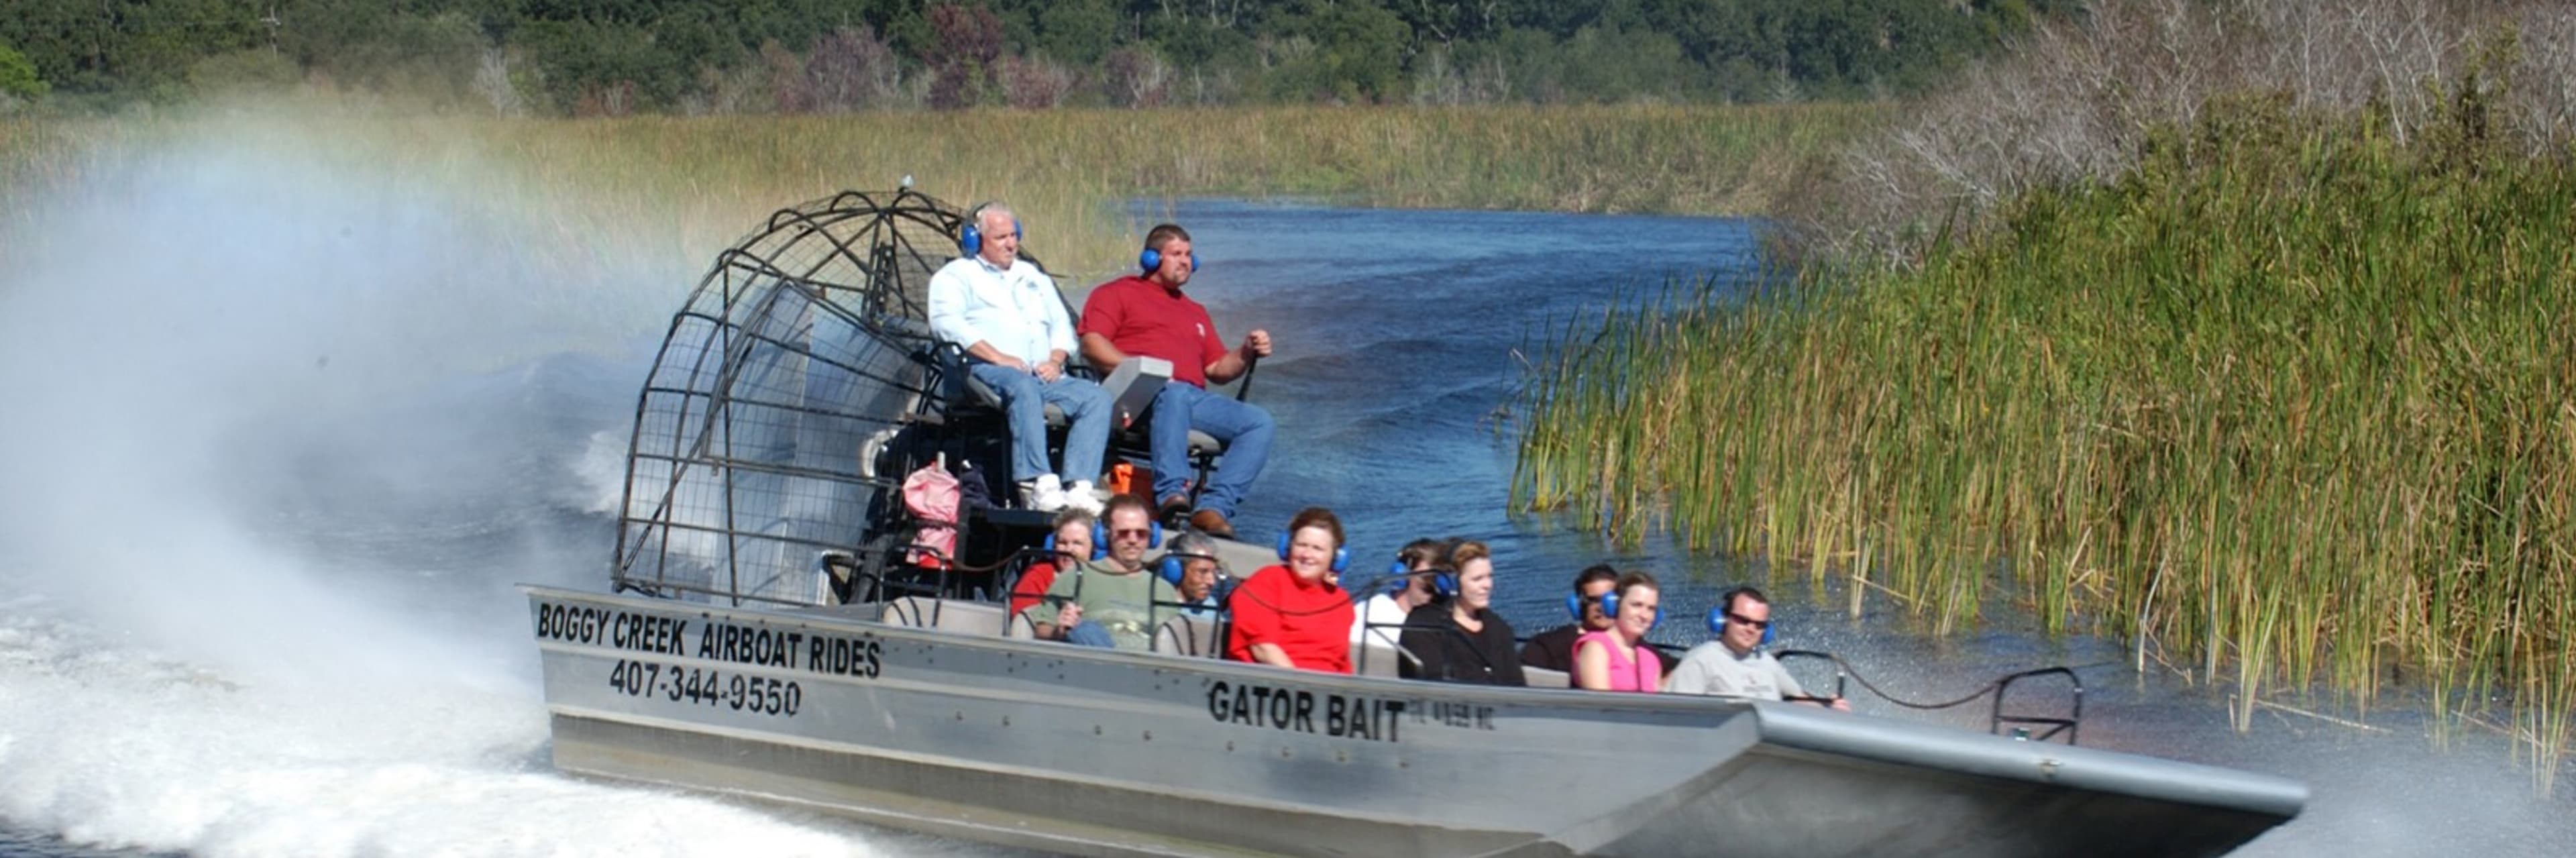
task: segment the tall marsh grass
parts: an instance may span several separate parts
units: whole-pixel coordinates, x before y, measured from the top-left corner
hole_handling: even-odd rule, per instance
[[[1937,245],[1918,270],[1820,269],[1749,299],[1705,284],[1678,284],[1659,306],[1573,321],[1554,335],[1553,362],[1536,365],[1520,402],[1519,505],[1563,510],[1624,539],[1668,528],[1697,548],[1767,555],[1775,562],[1869,578],[1869,592],[1952,629],[2002,601],[2028,606],[2050,630],[2112,634],[2204,680],[2235,683],[2242,730],[2259,695],[2314,688],[2363,709],[2402,687],[2454,726],[2503,715],[2546,790],[2568,745],[2576,699],[2576,259],[2576,170],[2567,151],[2533,158],[2495,132],[2478,98],[2457,99],[2444,122],[2400,142],[2385,121],[2304,111],[2280,97],[2217,99],[2197,123],[2150,133],[2134,168],[2112,181],[2030,190],[2004,203],[2000,229]]]
[[[1311,196],[1369,205],[1726,214],[1765,212],[1789,192],[1800,160],[1858,137],[1881,119],[1884,109],[1866,106],[1660,106],[979,111],[783,117],[646,117],[594,120],[386,117],[339,105],[290,102],[213,109],[193,117],[89,120],[0,120],[0,194],[16,202],[81,185],[101,158],[162,151],[211,137],[249,145],[292,138],[327,140],[329,156],[441,187],[472,187],[499,209],[533,213],[590,252],[664,254],[699,265],[775,208],[847,188],[887,188],[909,174],[924,191],[962,205],[993,197],[1012,201],[1033,234],[1029,246],[1076,285],[1088,285],[1122,267],[1150,222],[1127,215],[1123,201],[1196,195]],[[0,243],[33,230],[39,211],[14,202],[0,226]]]

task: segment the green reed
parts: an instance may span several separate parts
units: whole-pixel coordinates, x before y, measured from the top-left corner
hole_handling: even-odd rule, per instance
[[[1668,526],[1693,548],[1764,554],[1775,562],[1863,576],[1902,605],[1946,629],[1974,621],[2000,597],[2031,609],[2048,630],[2117,634],[2202,679],[2234,681],[2241,728],[2263,688],[2322,689],[2350,706],[2369,707],[2399,678],[2449,724],[2474,723],[2499,699],[2549,784],[2576,719],[2576,521],[2576,232],[2576,172],[2567,156],[2528,161],[2482,145],[2473,121],[2404,145],[2375,134],[2370,123],[2305,116],[2267,99],[2216,104],[2202,126],[2157,133],[2137,169],[2110,185],[2042,190],[2014,201],[1997,232],[1937,248],[1918,272],[1810,269],[1791,286],[1748,298],[1708,283],[1676,284],[1648,309],[1579,320],[1555,332],[1517,402],[1516,504],[1559,510],[1626,540]]]
[[[1796,163],[1870,129],[1886,111],[1873,106],[1640,106],[1403,108],[1279,108],[927,112],[785,117],[648,117],[590,120],[384,116],[319,97],[214,109],[181,118],[0,120],[0,193],[15,201],[82,186],[104,157],[221,141],[326,141],[325,156],[434,187],[469,188],[493,206],[551,226],[550,252],[576,255],[654,254],[698,266],[776,208],[848,188],[887,189],[908,174],[923,191],[962,205],[996,197],[1015,204],[1032,234],[1029,247],[1070,279],[1088,285],[1121,269],[1157,213],[1131,217],[1123,201],[1200,195],[1315,196],[1368,205],[1717,214],[1759,213],[1788,191]],[[15,205],[0,226],[0,242],[35,230],[36,207]]]

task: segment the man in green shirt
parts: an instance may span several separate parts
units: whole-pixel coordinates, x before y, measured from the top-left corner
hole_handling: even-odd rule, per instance
[[[1150,508],[1142,498],[1121,494],[1110,499],[1102,517],[1107,556],[1075,568],[1072,574],[1060,574],[1045,593],[1045,604],[1059,606],[1052,622],[1036,621],[1036,636],[1083,645],[1144,651],[1150,649],[1154,601],[1175,602],[1178,597],[1171,585],[1148,571],[1143,558],[1159,541]],[[1048,614],[1043,608],[1030,609],[1033,621]]]

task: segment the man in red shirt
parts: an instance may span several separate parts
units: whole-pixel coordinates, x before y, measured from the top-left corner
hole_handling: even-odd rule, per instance
[[[1142,273],[1107,282],[1090,292],[1077,330],[1083,355],[1102,373],[1109,373],[1132,354],[1160,358],[1172,363],[1173,378],[1161,388],[1151,409],[1149,443],[1154,471],[1154,495],[1167,513],[1187,509],[1193,471],[1189,461],[1188,432],[1194,428],[1226,444],[1225,454],[1202,492],[1189,521],[1192,528],[1219,537],[1232,537],[1231,521],[1247,489],[1263,469],[1276,428],[1265,409],[1207,391],[1207,385],[1229,383],[1248,371],[1252,362],[1273,352],[1268,332],[1255,328],[1234,349],[1225,346],[1205,308],[1182,292],[1197,267],[1189,234],[1178,225],[1162,224],[1149,231],[1139,262]]]

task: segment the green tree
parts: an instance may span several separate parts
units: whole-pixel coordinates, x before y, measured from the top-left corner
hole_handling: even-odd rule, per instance
[[[1326,97],[1352,102],[1401,99],[1405,88],[1404,63],[1410,52],[1412,33],[1403,20],[1385,8],[1366,0],[1311,3],[1301,14],[1282,19],[1281,31],[1312,46],[1284,62],[1278,95],[1289,99]]]
[[[18,54],[18,50],[7,44],[0,44],[0,103],[8,103],[11,97],[20,100],[34,100],[45,97],[44,77],[36,77],[36,62],[28,62],[25,54]]]
[[[50,88],[38,75],[35,65],[23,54],[4,43],[0,43],[0,95],[29,100],[44,96]]]
[[[1037,14],[1037,50],[1054,59],[1081,66],[1091,66],[1099,63],[1117,43],[1118,13],[1107,0],[1065,0],[1047,6]]]

